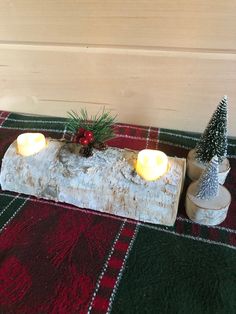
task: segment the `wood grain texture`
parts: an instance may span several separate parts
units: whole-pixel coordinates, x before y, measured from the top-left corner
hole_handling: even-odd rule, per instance
[[[64,116],[69,109],[78,110],[86,105],[90,113],[95,113],[104,106],[118,114],[119,121],[136,124],[157,126],[168,128],[202,132],[221,98],[226,93],[229,97],[229,134],[236,136],[236,125],[234,119],[236,115],[236,91],[235,87],[236,75],[236,54],[227,53],[213,53],[162,51],[131,49],[87,48],[62,46],[28,45],[1,45],[0,54],[0,108],[12,111]]]
[[[167,47],[175,49],[197,49],[223,50],[236,50],[236,1],[208,0],[191,1],[187,0],[174,1],[166,0],[76,0],[39,1],[29,0],[6,0],[0,2],[0,38],[1,42],[66,43],[78,45],[82,44],[95,45],[135,46],[144,47]]]
[[[3,158],[0,177],[1,189],[31,195],[41,198],[68,203],[83,208],[87,208],[140,221],[173,226],[176,218],[181,190],[185,176],[185,158],[168,157],[168,170],[157,180],[151,182],[143,180],[140,176],[133,174],[134,163],[137,158],[137,151],[112,148],[102,151],[94,150],[92,156],[85,158],[79,154],[79,148],[77,144],[66,144],[60,141],[47,139],[47,146],[28,158],[18,153],[16,141],[11,144]]]

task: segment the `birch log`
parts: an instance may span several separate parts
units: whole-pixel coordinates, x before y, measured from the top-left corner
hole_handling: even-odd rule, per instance
[[[179,199],[185,175],[185,159],[175,158],[169,157],[168,172],[158,180],[151,182],[144,181],[134,170],[134,163],[137,157],[137,152],[125,149],[109,148],[105,151],[94,150],[94,155],[88,158],[79,156],[79,146],[71,143],[70,144],[56,140],[48,139],[46,148],[34,155],[26,157],[21,156],[17,152],[16,141],[11,144],[3,158],[0,179],[2,189],[32,195],[38,197],[72,204],[82,208],[87,208],[129,218],[151,223],[169,225],[173,225],[175,221],[177,213]]]

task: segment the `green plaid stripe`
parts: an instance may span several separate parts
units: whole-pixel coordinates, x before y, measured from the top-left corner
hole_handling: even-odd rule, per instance
[[[197,141],[200,136],[200,134],[187,132],[174,130],[174,131],[167,129],[161,129],[159,136],[160,140],[160,142],[165,143],[174,143],[177,145],[181,146],[181,147],[189,149],[195,146]]]
[[[65,128],[66,120],[65,118],[43,117],[30,116],[11,113],[6,121],[5,120],[2,126],[5,128],[9,128],[25,130],[41,130],[55,132],[63,132]]]
[[[2,127],[7,128],[13,129],[42,131],[61,132],[65,131],[66,118],[52,117],[45,117],[24,115],[22,114],[11,113],[7,119],[7,120],[3,122]],[[183,131],[173,130],[163,128],[159,130],[159,142],[176,146],[179,146],[188,149],[194,148],[200,136],[200,133],[187,132]],[[228,139],[228,155],[231,157],[236,157],[236,138],[230,137]],[[142,136],[148,138],[148,127],[143,129]],[[119,127],[119,133],[122,134],[126,128],[126,124],[122,127]],[[132,126],[130,126],[131,131],[128,133],[132,134]],[[134,137],[135,135],[135,125],[134,128]]]
[[[215,313],[222,314],[235,313],[236,300],[235,269],[235,251],[223,246],[211,245],[211,243],[194,241],[191,238],[177,237],[173,234],[161,231],[149,229],[141,226],[139,230],[139,235],[130,254],[129,259],[113,304],[112,313],[117,314],[127,314],[131,313],[140,314],[154,314],[158,313],[167,314],[190,314],[188,313],[196,314],[203,313],[210,314]]]
[[[193,235],[192,229],[192,225],[193,223],[189,220],[183,220],[178,218],[180,217],[177,217],[177,219],[173,227],[169,227],[161,225],[154,225],[143,223],[141,225],[142,227],[159,231],[161,231],[186,238],[190,238],[193,240],[199,241],[200,242],[211,243],[216,245],[223,246],[234,249],[235,251],[236,247],[232,245],[231,245],[229,237],[230,237],[230,231],[219,228],[217,231],[219,236],[217,240],[213,240],[209,239],[209,226],[200,225],[200,234],[197,236]],[[232,230],[232,233],[234,233],[234,230]]]
[[[228,156],[231,157],[236,157],[236,139],[234,138],[228,138]]]
[[[32,115],[26,115],[14,113],[10,113],[10,114],[9,118],[13,120],[22,121],[26,120],[28,122],[33,121],[31,122],[46,123],[50,123],[63,124],[66,122],[66,118],[60,117],[39,116]]]
[[[189,132],[173,130],[166,129],[162,128],[164,129],[160,129],[159,138],[160,143],[171,144],[169,145],[179,146],[188,149],[194,148],[201,134],[197,133]],[[231,157],[236,157],[236,138],[230,137],[228,137],[228,155]]]
[[[1,194],[0,197],[0,233],[24,206],[28,199],[29,198],[22,198],[18,197],[19,195],[20,194],[10,195],[5,195]]]

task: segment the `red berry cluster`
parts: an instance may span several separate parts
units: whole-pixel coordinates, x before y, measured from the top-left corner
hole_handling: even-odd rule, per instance
[[[74,138],[74,142],[79,143],[84,146],[86,146],[93,142],[94,140],[94,135],[92,131],[86,130],[82,128],[79,128]]]

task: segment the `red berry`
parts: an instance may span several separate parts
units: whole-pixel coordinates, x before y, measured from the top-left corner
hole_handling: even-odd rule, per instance
[[[88,130],[87,129],[84,133],[84,137],[85,137],[91,141],[91,138],[93,138],[93,132]]]
[[[92,136],[93,137],[89,138],[89,143],[92,143],[94,141],[94,137]]]
[[[86,138],[89,144],[94,141],[94,138],[92,137],[88,138]]]
[[[84,146],[88,145],[89,143],[88,139],[84,137],[82,137],[79,139],[79,143]]]
[[[79,128],[77,131],[77,136],[79,137],[83,137],[86,130],[83,128]]]

